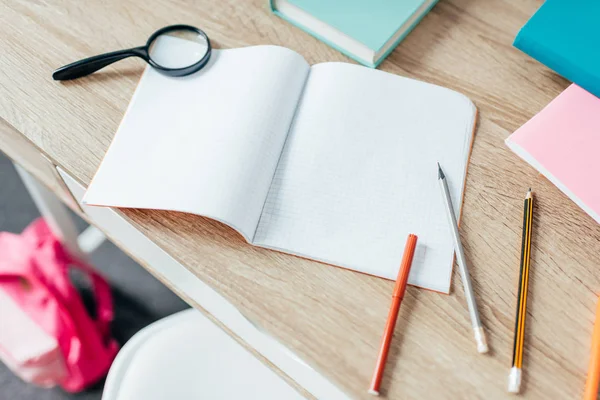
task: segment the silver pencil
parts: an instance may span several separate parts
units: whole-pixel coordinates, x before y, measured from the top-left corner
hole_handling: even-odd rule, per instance
[[[475,339],[477,343],[477,349],[479,353],[484,353],[488,352],[488,346],[484,330],[480,320],[472,285],[458,230],[458,226],[445,176],[438,162],[438,181],[443,195],[444,203],[450,226],[450,230],[453,238],[457,262],[458,263],[471,320]]]

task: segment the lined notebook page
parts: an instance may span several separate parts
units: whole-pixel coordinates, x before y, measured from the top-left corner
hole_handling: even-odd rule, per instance
[[[226,223],[235,228],[249,240],[253,237],[275,169],[310,67],[301,56],[286,48],[274,46],[257,46],[230,50],[214,50],[208,65],[199,72],[187,77],[170,78],[149,67],[142,78],[131,103],[105,158],[85,195],[84,201],[91,205],[174,210],[207,216]],[[172,37],[162,37],[155,50],[167,50],[171,58],[186,57],[195,43]]]
[[[444,167],[458,216],[472,138],[476,111],[471,101],[462,95],[448,89],[345,63],[324,63],[313,67],[269,191],[253,242],[258,245],[299,255],[389,279],[396,278],[406,238],[410,232],[419,235],[418,246],[409,280],[411,284],[443,292],[449,292],[453,255],[453,246],[437,179],[437,161]]]

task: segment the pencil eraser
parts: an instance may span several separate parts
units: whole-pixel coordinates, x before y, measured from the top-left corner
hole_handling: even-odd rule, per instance
[[[474,336],[476,340],[477,344],[477,349],[479,353],[487,353],[489,350],[486,338],[485,333],[482,327],[479,327],[474,329]]]
[[[508,383],[508,392],[511,393],[519,393],[520,389],[521,379],[521,369],[520,369],[516,367],[512,367],[510,371]]]
[[[375,396],[379,396],[379,392],[372,389],[369,389],[368,393]]]

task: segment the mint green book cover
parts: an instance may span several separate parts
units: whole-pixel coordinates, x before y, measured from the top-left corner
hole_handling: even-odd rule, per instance
[[[375,52],[381,50],[400,28],[404,26],[429,0],[286,0],[291,4],[310,14],[315,18],[361,43]],[[398,38],[388,51],[372,64],[357,57],[346,49],[340,48],[326,39],[280,13],[274,6],[274,0],[270,0],[271,9],[277,15],[360,63],[373,68],[377,67],[420,21],[438,1],[434,0],[424,11],[422,10],[403,35]]]

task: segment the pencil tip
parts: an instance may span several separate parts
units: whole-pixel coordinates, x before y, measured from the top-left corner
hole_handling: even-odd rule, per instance
[[[526,199],[532,198],[532,190],[530,187],[526,195]]]
[[[439,163],[440,162],[437,162],[438,170],[438,179],[444,179],[445,177],[445,176],[443,172]]]

